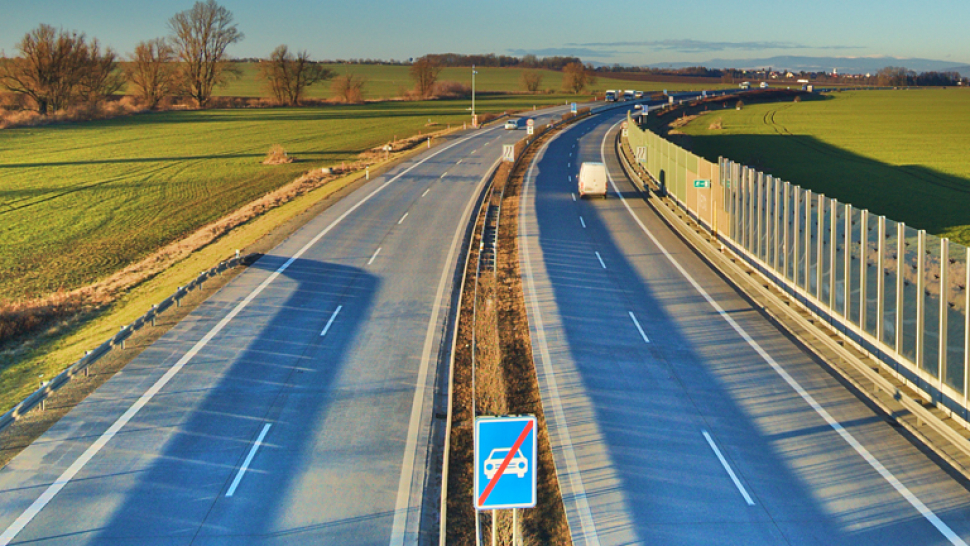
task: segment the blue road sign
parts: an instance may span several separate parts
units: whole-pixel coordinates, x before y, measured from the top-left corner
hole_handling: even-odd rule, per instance
[[[577,103],[571,103],[571,111],[572,113],[576,113],[578,112],[578,108]]]
[[[475,420],[475,505],[478,510],[521,508],[535,507],[537,481],[536,464],[537,460],[536,419],[533,415],[516,417],[482,417]]]

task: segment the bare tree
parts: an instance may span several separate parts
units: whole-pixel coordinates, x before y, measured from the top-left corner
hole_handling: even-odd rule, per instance
[[[28,97],[32,100],[41,114],[46,115],[85,100],[97,100],[118,90],[124,84],[117,72],[116,54],[109,48],[102,53],[99,43],[95,39],[89,44],[83,34],[56,29],[49,25],[43,24],[26,35],[17,46],[20,56],[10,59],[0,59],[0,83],[12,92]]]
[[[524,71],[522,74],[522,83],[526,90],[531,93],[537,93],[540,87],[543,77],[541,73],[537,71]]]
[[[228,65],[226,51],[229,45],[241,41],[244,37],[233,22],[233,15],[229,10],[212,0],[204,2],[197,1],[191,9],[178,13],[169,20],[169,25],[173,33],[172,40],[180,66],[179,81],[189,95],[194,98],[200,107],[205,107],[217,85],[224,85],[233,74]]]
[[[112,48],[108,47],[102,52],[98,39],[92,39],[87,48],[83,74],[80,78],[78,90],[81,97],[86,97],[89,101],[96,102],[119,91],[125,84],[124,73],[118,69],[117,54]]]
[[[409,72],[411,77],[415,80],[415,90],[420,97],[429,97],[433,90],[438,77],[443,67],[438,62],[424,58],[420,58],[411,65]]]
[[[147,41],[139,42],[136,46],[134,54],[130,56],[130,63],[126,71],[126,76],[136,92],[146,103],[150,109],[155,109],[162,98],[174,91],[176,84],[176,69],[174,48],[163,37]]]
[[[300,51],[295,55],[289,51],[287,45],[280,45],[272,52],[268,61],[260,64],[260,77],[265,81],[270,92],[278,102],[290,105],[298,105],[306,89],[316,83],[332,79],[336,75],[333,71],[311,61],[307,51]]]
[[[353,73],[347,73],[334,78],[331,88],[333,95],[346,103],[358,103],[363,101],[364,87],[366,83],[366,79]]]
[[[563,90],[577,94],[581,92],[589,83],[589,75],[586,68],[581,63],[573,62],[566,65],[563,69],[563,81],[562,86]]]

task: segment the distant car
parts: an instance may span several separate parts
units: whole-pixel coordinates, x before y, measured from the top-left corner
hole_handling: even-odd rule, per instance
[[[510,449],[506,448],[499,448],[493,450],[484,462],[484,471],[486,478],[490,480],[494,477]],[[520,450],[513,456],[502,475],[513,474],[522,479],[528,470],[528,461],[523,455]]]
[[[518,119],[510,119],[505,122],[504,128],[507,130],[516,130],[518,127]]]
[[[635,110],[641,110],[643,107],[643,105],[641,104],[636,104],[634,107]]]
[[[634,94],[635,99],[639,99],[643,98],[644,92],[642,91],[637,90]]]

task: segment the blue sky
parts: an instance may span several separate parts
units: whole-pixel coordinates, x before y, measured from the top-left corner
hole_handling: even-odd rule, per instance
[[[581,2],[574,0],[512,0],[392,2],[388,0],[294,0],[279,3],[251,0],[221,0],[233,13],[246,39],[229,49],[232,56],[265,56],[279,43],[306,50],[316,59],[378,58],[399,59],[442,52],[557,55],[577,55],[588,61],[640,64],[795,55],[804,56],[873,56],[916,57],[970,64],[970,0],[901,1],[897,0],[742,0],[741,5],[710,0]],[[131,52],[138,41],[168,34],[167,21],[175,12],[191,7],[193,1],[91,0],[0,0],[0,46],[9,56],[22,36],[42,22],[83,32],[124,53]]]

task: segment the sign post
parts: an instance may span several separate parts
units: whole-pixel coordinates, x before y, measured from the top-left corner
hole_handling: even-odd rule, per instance
[[[575,103],[571,103],[571,113],[575,114],[578,112],[578,108],[577,103],[573,102]]]
[[[531,118],[527,120],[527,134],[529,135],[533,135],[534,133],[534,123],[535,125],[534,119]]]
[[[627,121],[623,121],[621,125],[622,133],[622,137],[627,138],[629,135],[628,123]]]

